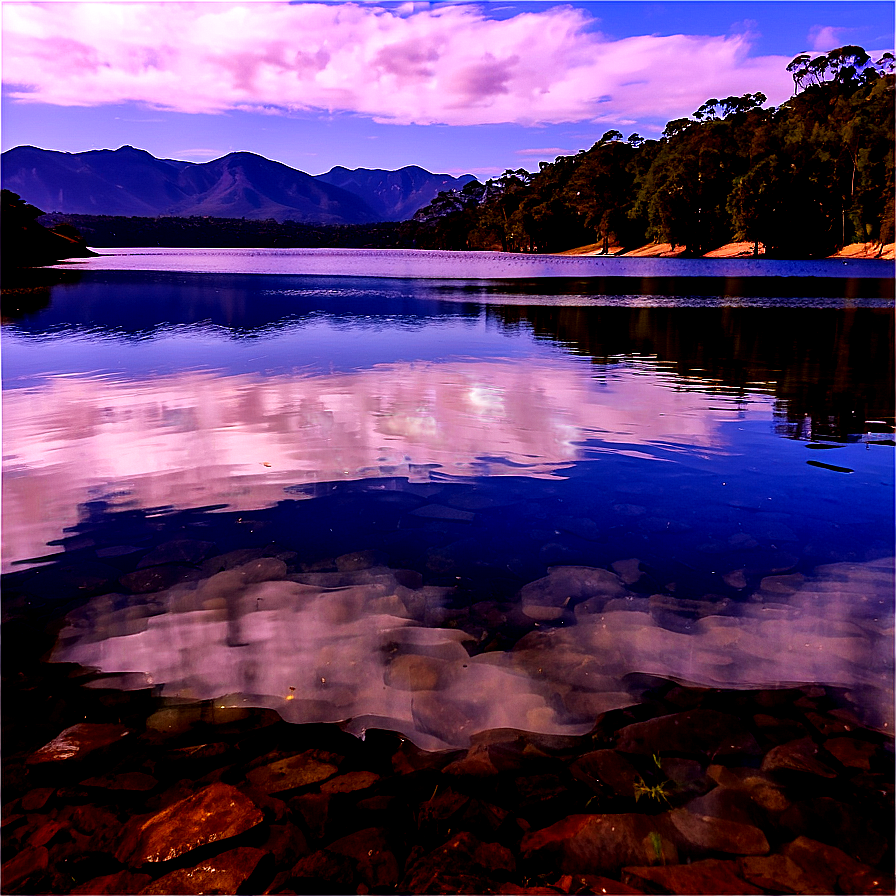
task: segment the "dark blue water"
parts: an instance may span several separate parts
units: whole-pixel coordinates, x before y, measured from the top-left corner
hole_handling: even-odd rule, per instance
[[[893,308],[878,298],[835,298],[830,282],[796,296],[662,296],[561,289],[557,283],[454,285],[417,279],[81,270],[60,282],[18,297],[3,325],[3,561],[8,583],[40,600],[56,599],[59,584],[102,566],[108,579],[91,602],[74,609],[57,656],[163,685],[168,693],[262,703],[298,721],[376,718],[430,746],[460,743],[475,729],[505,725],[543,731],[586,731],[598,711],[631,702],[631,673],[665,674],[695,683],[765,686],[808,681],[840,685],[873,724],[892,723],[893,517]],[[147,569],[163,570],[156,589],[128,577]],[[264,573],[230,572],[267,557]]]

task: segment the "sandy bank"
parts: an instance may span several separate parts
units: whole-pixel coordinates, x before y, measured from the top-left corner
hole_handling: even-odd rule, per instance
[[[881,247],[874,243],[856,243],[844,247],[830,258],[873,258],[894,259],[894,243],[889,243]],[[685,253],[684,247],[678,246],[673,249],[671,243],[650,243],[633,250],[625,251],[619,246],[610,246],[610,254],[628,257],[682,257]],[[705,253],[703,257],[710,258],[744,258],[753,256],[753,243],[748,241],[729,243]],[[559,255],[584,256],[594,256],[602,254],[603,243],[595,243],[555,253]],[[759,254],[764,256],[764,246],[760,245]]]

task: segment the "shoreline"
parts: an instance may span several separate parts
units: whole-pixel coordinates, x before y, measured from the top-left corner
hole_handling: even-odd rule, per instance
[[[674,248],[668,243],[649,243],[635,249],[624,251],[621,246],[610,246],[610,252],[605,255],[602,251],[602,243],[596,243],[549,254],[565,256],[639,258],[683,258],[685,254],[684,246]],[[896,243],[889,243],[882,246],[874,243],[857,243],[845,246],[837,252],[825,258],[832,259],[864,259],[893,260],[896,256]],[[729,243],[705,253],[697,258],[712,258],[735,259],[765,258],[764,247],[760,246],[759,256],[753,254],[753,243],[748,241]],[[777,262],[786,259],[772,259]]]

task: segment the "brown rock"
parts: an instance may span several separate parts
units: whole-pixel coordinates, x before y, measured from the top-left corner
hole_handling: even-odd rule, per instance
[[[325,892],[350,893],[355,891],[355,863],[344,855],[338,855],[323,848],[299,860],[292,869],[291,876],[299,882],[299,892]]]
[[[72,889],[71,893],[77,896],[116,896],[127,893],[139,893],[152,879],[150,875],[141,873],[135,873],[128,871],[120,871],[115,873],[98,877],[84,883]]]
[[[671,826],[670,835],[678,846],[690,854],[699,854],[713,852],[719,852],[737,855],[763,855],[769,852],[769,844],[763,832],[754,826],[707,815],[697,814],[686,808],[672,810],[664,816]]]
[[[325,781],[337,773],[338,769],[336,765],[316,758],[314,750],[309,751],[256,768],[248,773],[247,777],[252,784],[267,793],[282,793]]]
[[[28,839],[28,845],[32,847],[37,847],[46,846],[60,834],[66,832],[65,826],[57,821],[48,821],[37,829]]]
[[[676,847],[659,832],[656,820],[652,817],[632,813],[607,815],[572,815],[546,828],[525,834],[520,845],[520,857],[536,865],[547,863],[565,873],[613,873],[627,865],[644,865],[653,862],[678,862]]]
[[[353,771],[329,780],[321,785],[321,793],[349,793],[368,789],[380,780],[380,776],[370,771]]]
[[[815,729],[825,737],[831,737],[848,734],[856,729],[855,725],[849,722],[831,715],[814,712],[809,711],[805,715],[806,719],[812,724]]]
[[[26,759],[27,765],[40,765],[65,761],[77,761],[96,751],[101,750],[117,743],[131,733],[128,729],[121,725],[114,724],[80,723],[66,729],[50,742],[42,747]]]
[[[699,708],[631,724],[618,731],[617,748],[622,752],[640,754],[660,754],[664,752],[672,752],[721,756],[741,753],[758,754],[758,746],[739,718],[713,710]]]
[[[176,870],[159,878],[143,888],[140,892],[141,896],[169,896],[169,894],[236,894],[250,878],[266,854],[261,850],[249,847],[238,847],[222,853],[191,868]]]
[[[730,893],[739,896],[746,894],[762,894],[764,891],[746,882],[738,873],[738,862],[708,859],[685,865],[670,865],[659,867],[627,867],[623,873],[623,882],[631,886],[640,886],[649,890],[653,889],[652,884],[661,887],[663,892],[693,896],[725,896]]]
[[[201,846],[239,835],[261,823],[264,816],[254,803],[232,786],[217,782],[142,821],[138,820],[127,830],[117,853],[118,860],[135,868],[147,863],[167,861]]]
[[[311,853],[304,835],[296,825],[285,823],[287,824],[270,824],[269,829],[269,834],[263,845],[263,850],[272,855],[277,866],[283,868],[289,868],[300,858]]]
[[[54,792],[54,788],[36,788],[21,796],[21,808],[26,812],[36,812],[44,807]]]
[[[876,865],[886,852],[888,836],[892,835],[892,817],[888,821],[888,833],[881,830],[882,825],[867,811],[867,807],[849,805],[824,796],[794,803],[780,818],[780,825],[783,830],[811,838],[836,847],[860,862],[869,865]]]
[[[422,655],[407,654],[396,657],[385,670],[384,679],[389,686],[400,690],[421,691],[431,691],[440,687],[448,664],[436,658]]]
[[[585,874],[568,876],[569,882],[567,892],[571,894],[600,894],[600,896],[640,896],[643,891],[622,883],[620,881],[597,875]],[[568,878],[561,878],[564,883]]]
[[[602,783],[616,796],[630,798],[634,797],[634,787],[641,777],[632,764],[622,755],[614,750],[607,749],[587,753],[575,760],[570,766],[571,774],[595,792],[599,792]]]
[[[711,765],[707,770],[707,777],[715,781],[723,788],[743,791],[755,805],[774,816],[784,811],[791,805],[791,801],[778,784],[774,783],[767,774],[751,768],[729,768],[719,765]]]
[[[835,737],[827,740],[824,745],[825,749],[843,765],[849,768],[854,768],[866,771],[870,770],[871,759],[877,749],[875,745],[869,742],[847,737]]]
[[[329,820],[329,808],[331,795],[323,793],[308,793],[289,799],[289,805],[298,815],[304,823],[307,830],[311,837],[320,841],[324,836]]]
[[[49,853],[44,846],[26,848],[4,863],[0,869],[0,876],[4,892],[9,893],[19,889],[30,880],[35,879],[47,871],[49,860]]]
[[[808,737],[773,747],[762,760],[761,771],[772,773],[789,773],[796,772],[826,778],[836,778],[836,772],[818,758],[821,749]]]
[[[152,790],[158,783],[156,779],[150,775],[139,772],[128,772],[120,774],[99,776],[86,779],[81,782],[81,786],[106,790],[133,792],[146,792]]]
[[[469,832],[460,832],[437,849],[411,863],[399,888],[403,892],[420,893],[444,892],[438,883],[446,868],[456,875],[466,875],[476,879],[486,872],[501,875],[515,871],[515,861],[510,851],[498,843],[484,843]]]
[[[498,769],[492,760],[488,747],[477,745],[470,748],[465,756],[446,765],[443,770],[444,774],[464,777],[483,778],[491,777],[498,774]]]
[[[758,887],[778,893],[815,894],[822,896],[831,892],[830,888],[821,877],[809,873],[787,856],[777,854],[768,856],[741,858],[740,863],[741,874],[744,879]]]
[[[396,858],[388,844],[385,831],[380,828],[366,828],[332,842],[326,850],[337,855],[347,856],[354,860],[356,864],[358,877],[370,888],[394,888],[398,881],[400,869]]]

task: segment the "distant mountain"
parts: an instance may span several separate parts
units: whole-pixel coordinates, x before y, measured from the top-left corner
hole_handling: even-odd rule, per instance
[[[416,211],[430,203],[439,192],[459,189],[476,178],[469,174],[458,177],[442,174],[433,174],[417,166],[408,166],[395,171],[361,168],[352,170],[339,166],[315,178],[360,196],[385,221],[399,221],[411,218]]]
[[[137,216],[206,216],[332,224],[355,224],[404,219],[432,200],[440,190],[453,189],[473,179],[434,175],[414,166],[397,172],[337,169],[316,177],[252,153],[236,152],[204,164],[156,158],[145,151],[126,145],[118,149],[68,153],[21,145],[2,154],[0,172],[3,188],[12,190],[45,211],[78,214]]]

